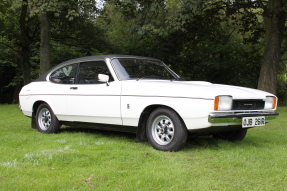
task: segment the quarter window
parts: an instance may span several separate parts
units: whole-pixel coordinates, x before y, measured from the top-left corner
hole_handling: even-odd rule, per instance
[[[63,67],[53,72],[50,76],[50,80],[55,83],[66,84],[74,84],[75,80],[76,72],[77,68],[77,64],[72,64]]]

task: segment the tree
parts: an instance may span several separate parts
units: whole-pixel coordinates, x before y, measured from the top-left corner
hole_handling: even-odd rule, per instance
[[[261,67],[260,75],[258,83],[258,89],[264,90],[272,93],[276,95],[277,89],[277,78],[280,60],[282,55],[281,52],[281,46],[283,39],[283,32],[285,27],[286,13],[284,10],[284,0],[270,0],[264,5],[262,0],[257,0],[262,9],[264,10],[263,15],[265,26],[266,31],[265,44],[264,54]]]
[[[258,71],[251,71],[259,74],[257,88],[276,94],[278,69],[281,56],[281,44],[283,40],[283,33],[285,26],[286,14],[284,10],[285,4],[285,0],[270,0],[266,1],[260,0],[227,0],[221,1],[215,0],[211,1],[203,0],[196,1],[180,0],[171,0],[167,1],[163,0],[150,1],[134,0],[125,1],[115,0],[109,0],[107,4],[114,4],[125,18],[125,24],[131,22],[135,25],[133,34],[139,35],[138,40],[145,38],[155,39],[159,40],[158,49],[164,49],[165,42],[169,40],[174,43],[166,43],[172,51],[167,54],[170,55],[174,53],[186,56],[200,46],[200,44],[215,44],[220,45],[229,43],[230,38],[233,38],[235,33],[241,36],[241,42],[249,46],[258,45],[265,39],[263,56],[261,62],[260,75]],[[231,29],[223,30],[224,23],[228,23]],[[176,68],[180,69],[187,68],[187,62]],[[260,22],[260,18],[264,18],[264,22]],[[166,51],[162,57],[166,58]]]
[[[115,2],[108,1],[104,13],[97,22],[105,22],[105,26],[112,42],[120,47],[119,52],[127,54],[133,54],[154,57],[164,60],[168,64],[180,75],[193,80],[205,80],[217,83],[221,83],[246,86],[256,88],[260,68],[259,61],[259,55],[260,48],[251,44],[242,42],[248,37],[247,34],[239,34],[239,30],[246,31],[250,29],[243,30],[241,26],[234,26],[230,15],[226,14],[227,7],[225,3],[221,1],[203,1],[175,0],[163,1],[159,0],[157,1],[119,1]],[[255,21],[251,20],[252,15],[243,17],[241,13],[235,12],[234,9],[231,15],[239,22],[242,18],[254,25]],[[247,55],[249,51],[252,55]],[[249,70],[254,72],[245,72]]]
[[[1,27],[1,39],[0,43],[4,44],[7,47],[11,50],[15,52],[15,57],[13,58],[13,62],[20,67],[23,77],[23,83],[27,84],[31,82],[31,65],[30,61],[31,51],[32,48],[35,44],[37,38],[38,32],[37,21],[33,18],[29,17],[28,0],[14,0],[12,1],[2,1],[1,6],[6,7],[0,10],[2,15],[3,15],[2,20],[3,27]]]
[[[40,36],[41,41],[40,42],[40,64],[39,75],[41,75],[47,71],[51,68],[51,26],[50,21],[49,14],[56,16],[60,16],[65,11],[65,17],[71,20],[81,15],[89,16],[89,17],[93,16],[96,3],[96,0],[80,0],[76,2],[75,1],[53,0],[55,1],[45,0],[29,0],[30,10],[30,16],[38,15],[39,20],[40,24],[40,29],[41,33]]]
[[[93,54],[99,54],[105,51],[107,46],[104,40],[104,33],[98,27],[94,26],[93,21],[95,17],[95,5],[93,0],[75,1],[47,1],[50,3],[56,3],[48,9],[46,9],[47,4],[41,4],[45,1],[38,1],[40,4],[35,5],[36,0],[15,0],[7,1],[5,0],[0,2],[0,45],[2,53],[0,57],[0,62],[1,74],[5,74],[5,78],[1,79],[0,85],[1,99],[1,103],[12,103],[10,98],[13,93],[13,87],[15,87],[15,101],[18,96],[19,90],[23,84],[27,84],[39,76],[39,60],[44,60],[39,57],[39,49],[41,45],[45,45],[45,43],[40,43],[40,28],[51,34],[43,35],[42,40],[45,36],[47,44],[49,48],[46,55],[50,55],[51,50],[54,54],[50,57],[44,56],[52,61],[45,61],[48,63],[52,62],[52,66],[57,64],[65,60],[77,57]],[[49,66],[43,69],[46,71],[51,68]],[[41,9],[50,10],[41,12]],[[44,25],[40,27],[40,21]],[[44,16],[44,20],[40,19]],[[4,98],[4,93],[7,94]]]
[[[282,52],[281,45],[283,41],[283,32],[285,28],[286,15],[285,8],[286,10],[286,5],[284,0],[270,0],[266,1],[260,0],[237,0],[233,1],[227,0],[226,5],[229,11],[233,13],[240,10],[247,14],[253,13],[258,9],[257,13],[261,13],[261,17],[263,18],[264,22],[264,29],[262,33],[265,35],[264,42],[264,50],[262,59],[261,64],[260,75],[258,80],[258,84],[257,88],[271,93],[276,94],[277,92],[277,76],[279,73],[279,68],[280,60],[282,56]],[[254,25],[251,25],[249,31],[256,31]],[[253,14],[253,19],[259,15]],[[248,22],[250,20],[244,20]],[[258,33],[255,34],[258,35]]]
[[[40,25],[40,40],[41,38],[40,45],[40,61],[39,76],[40,76],[46,72],[51,68],[51,46],[50,42],[51,36],[51,29],[50,22],[48,18],[48,16],[46,12],[42,12],[38,14]]]

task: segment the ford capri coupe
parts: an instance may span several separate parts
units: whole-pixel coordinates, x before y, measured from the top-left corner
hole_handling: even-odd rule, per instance
[[[147,141],[156,149],[166,151],[178,151],[185,145],[188,135],[211,135],[215,138],[231,141],[242,141],[250,127],[263,126],[279,114],[275,112],[277,105],[277,97],[272,94],[259,90],[234,86],[213,84],[208,82],[196,81],[185,81],[160,60],[146,57],[119,55],[103,55],[79,58],[67,61],[58,65],[31,83],[23,87],[19,95],[20,101],[20,107],[25,116],[31,117],[31,126],[43,133],[55,133],[59,132],[61,125],[72,126],[83,126],[108,130],[132,132],[136,133],[136,142]]]

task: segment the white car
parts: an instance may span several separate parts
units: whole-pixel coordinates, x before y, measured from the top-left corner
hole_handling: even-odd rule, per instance
[[[36,128],[42,133],[57,133],[62,125],[84,125],[89,127],[132,132],[136,133],[137,142],[148,140],[155,149],[166,151],[177,151],[183,147],[189,134],[200,135],[211,135],[215,138],[233,141],[240,141],[244,139],[248,128],[259,126],[263,126],[272,119],[276,118],[277,96],[260,90],[233,86],[213,84],[208,82],[196,81],[184,81],[161,61],[156,59],[136,56],[116,55],[105,55],[79,58],[67,61],[58,65],[31,83],[23,87],[19,95],[21,111],[32,120],[32,128]]]

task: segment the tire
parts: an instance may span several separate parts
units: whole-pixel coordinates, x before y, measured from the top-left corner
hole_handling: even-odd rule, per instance
[[[245,137],[247,133],[247,129],[241,129],[241,130],[226,132],[216,133],[212,134],[213,138],[218,139],[226,140],[232,142],[238,141],[242,141]]]
[[[36,125],[39,132],[50,134],[53,133],[58,133],[60,129],[60,123],[50,107],[50,106],[45,103],[42,103],[38,108],[36,114]]]
[[[146,128],[148,140],[152,147],[158,150],[167,151],[177,151],[179,150],[185,145],[187,138],[188,133],[186,128],[177,113],[170,109],[162,107],[160,107],[152,112],[149,117],[147,121],[147,125]]]

